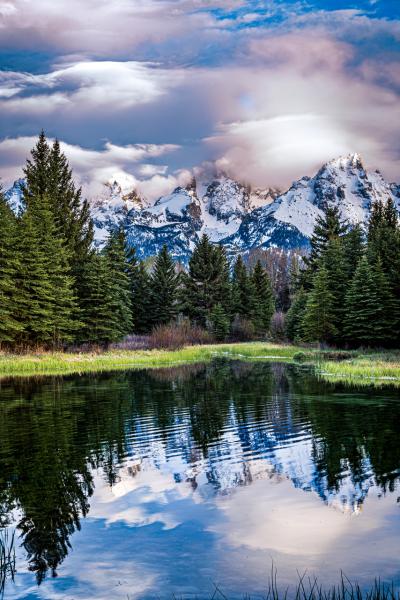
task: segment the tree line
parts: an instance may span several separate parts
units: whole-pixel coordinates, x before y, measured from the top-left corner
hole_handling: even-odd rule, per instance
[[[328,207],[324,216],[318,218],[312,238],[310,255],[304,258],[304,267],[295,277],[295,291],[290,308],[286,316],[286,331],[289,338],[295,341],[322,342],[330,345],[355,347],[362,346],[398,347],[400,340],[400,233],[399,216],[391,198],[385,202],[377,201],[372,205],[370,218],[366,232],[358,225],[351,227],[342,221],[337,207]]]
[[[45,347],[58,348],[73,344],[117,342],[130,333],[148,333],[155,326],[169,323],[182,315],[198,325],[211,330],[217,339],[224,339],[230,332],[245,329],[256,335],[266,334],[275,307],[271,283],[266,271],[258,261],[252,270],[247,269],[241,257],[237,259],[232,272],[224,250],[212,244],[204,235],[195,249],[187,272],[177,273],[176,266],[166,247],[157,255],[152,269],[148,270],[143,262],[137,260],[134,248],[128,248],[123,230],[111,231],[105,247],[100,251],[93,248],[93,227],[88,203],[81,198],[81,190],[76,188],[68,162],[57,140],[50,145],[43,131],[24,169],[25,178],[21,214],[14,214],[2,194],[0,200],[0,343],[2,347],[17,348]]]

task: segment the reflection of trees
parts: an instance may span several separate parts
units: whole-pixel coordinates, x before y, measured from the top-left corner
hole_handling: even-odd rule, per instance
[[[395,392],[377,390],[358,393],[340,386],[320,382],[309,374],[283,365],[219,361],[207,366],[193,365],[147,372],[143,371],[49,379],[12,380],[1,383],[0,426],[0,527],[9,524],[13,508],[19,509],[21,516],[18,527],[30,564],[40,582],[48,570],[54,573],[68,552],[71,534],[79,527],[80,518],[88,513],[90,496],[93,492],[92,468],[101,468],[107,482],[112,485],[118,480],[120,467],[128,456],[152,456],[154,468],[178,453],[190,471],[188,475],[176,473],[176,480],[189,479],[195,490],[197,474],[204,472],[211,488],[222,491],[224,485],[234,486],[251,484],[255,470],[265,463],[265,477],[278,471],[291,477],[295,485],[315,490],[325,499],[331,494],[339,494],[344,476],[350,477],[361,502],[371,478],[385,491],[394,489],[400,463],[400,405],[394,402]],[[289,470],[281,457],[280,448],[305,438],[310,446],[310,470]],[[164,450],[162,455],[151,452],[153,443]],[[254,467],[254,457],[265,460]]]

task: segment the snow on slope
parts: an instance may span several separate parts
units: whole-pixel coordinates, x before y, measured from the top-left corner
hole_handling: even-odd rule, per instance
[[[4,196],[7,202],[10,207],[16,214],[20,214],[23,210],[23,189],[24,181],[25,180],[21,179],[16,180],[11,188],[5,192]]]
[[[343,218],[351,224],[367,223],[373,201],[392,198],[400,213],[400,185],[387,183],[378,171],[367,171],[357,153],[329,161],[312,177],[304,177],[297,181],[283,194],[274,188],[252,189],[224,175],[217,176],[211,180],[193,179],[186,188],[178,187],[171,193],[158,199],[151,207],[133,191],[125,195],[117,181],[106,184],[104,194],[91,203],[95,232],[95,242],[98,247],[104,245],[110,229],[122,226],[126,229],[128,241],[137,248],[138,256],[142,258],[156,254],[166,244],[174,258],[187,263],[196,242],[204,232],[212,241],[224,245],[229,253],[245,252],[253,248],[274,246],[289,249],[308,246],[317,217],[322,215],[328,206],[337,206]],[[18,180],[6,194],[6,198],[16,213],[21,209],[21,186],[24,181]]]

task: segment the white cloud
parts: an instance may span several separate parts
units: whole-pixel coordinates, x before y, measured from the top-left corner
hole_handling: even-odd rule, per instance
[[[147,164],[149,159],[160,157],[177,150],[178,146],[171,144],[158,145],[152,144],[143,144],[120,146],[106,142],[102,150],[93,150],[61,142],[61,146],[71,164],[77,183],[83,185],[85,195],[91,198],[103,193],[105,183],[116,180],[123,188],[127,192],[134,188],[151,200],[156,199],[159,195],[166,193],[189,177],[179,172],[176,176],[166,174],[166,167]],[[7,187],[12,181],[22,176],[22,167],[36,141],[35,137],[21,137],[12,139],[6,139],[0,142],[0,175]]]

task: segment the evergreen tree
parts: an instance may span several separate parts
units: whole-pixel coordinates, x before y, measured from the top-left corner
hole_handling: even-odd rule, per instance
[[[302,326],[305,338],[309,341],[330,342],[335,336],[337,332],[334,322],[334,296],[330,290],[329,281],[329,275],[324,263],[315,273],[313,280],[312,288],[308,295],[306,305]]]
[[[238,255],[233,268],[232,287],[232,310],[233,314],[248,319],[252,319],[254,316],[256,308],[255,301],[255,290],[252,279],[248,275],[247,270],[241,255]]]
[[[20,270],[20,259],[16,243],[19,233],[17,230],[17,221],[12,211],[7,204],[0,188],[0,344],[14,342],[16,337],[21,331],[23,327],[22,323],[16,319],[17,307],[20,301],[19,296],[19,290],[17,286],[18,274]]]
[[[364,255],[359,262],[349,288],[346,298],[346,314],[344,322],[344,330],[347,340],[352,346],[365,345],[372,345],[375,341],[375,329],[377,312],[378,308],[377,303],[377,291],[375,285],[374,275],[366,257]]]
[[[396,297],[400,299],[400,231],[398,214],[393,202],[390,198],[385,205],[381,202],[377,202],[373,204],[368,230],[368,258],[371,265],[377,264],[380,259],[381,266],[388,278],[389,284]]]
[[[31,159],[27,160],[26,165],[24,169],[25,181],[23,192],[23,199],[26,207],[28,207],[32,197],[38,199],[47,195],[48,191],[49,175],[49,164],[50,148],[43,129],[39,136],[38,142],[31,152]]]
[[[209,318],[212,332],[215,337],[217,341],[224,341],[228,334],[230,326],[230,322],[221,304],[215,304],[212,308],[210,312]]]
[[[150,278],[143,261],[138,261],[136,257],[136,252],[134,248],[131,248],[128,257],[128,273],[130,281],[132,314],[133,332],[141,334],[151,331],[151,323],[152,305],[150,283]]]
[[[332,207],[328,206],[323,216],[318,216],[311,240],[311,252],[309,256],[304,258],[306,269],[302,272],[301,285],[305,285],[309,289],[312,284],[312,277],[319,265],[319,262],[330,240],[342,237],[348,232],[348,226],[340,218],[340,213],[338,207]]]
[[[73,340],[75,330],[79,326],[76,302],[73,290],[73,279],[70,273],[65,247],[62,240],[57,234],[57,229],[47,196],[40,198],[32,196],[22,219],[20,245],[22,255],[19,286],[21,291],[21,310],[19,318],[24,327],[23,341],[29,344],[42,344],[57,347]]]
[[[307,300],[307,294],[302,286],[297,291],[292,300],[291,305],[286,315],[285,322],[285,331],[289,340],[296,341],[300,341],[304,338],[303,323]]]
[[[254,291],[254,303],[253,320],[257,332],[264,333],[268,331],[270,327],[271,319],[275,309],[275,305],[271,282],[266,271],[262,266],[260,260],[258,260],[251,274],[251,280]]]
[[[384,273],[380,259],[372,268],[372,275],[375,287],[376,297],[374,335],[374,344],[384,346],[393,345],[397,337],[400,325],[400,302],[393,294],[387,275]]]
[[[336,333],[331,337],[331,341],[338,344],[342,342],[343,338],[343,325],[345,296],[347,291],[348,269],[346,258],[344,251],[344,238],[334,237],[329,240],[321,259],[326,270],[328,278],[328,285],[332,298],[332,304],[331,308],[332,318],[332,325]]]
[[[105,344],[118,341],[121,336],[120,325],[115,310],[115,289],[112,280],[112,274],[110,261],[105,253],[95,252],[86,264],[83,272],[82,289],[84,293],[81,310],[81,316],[83,323],[83,327],[78,338],[82,342]]]
[[[207,236],[203,235],[197,244],[189,263],[189,272],[182,275],[182,285],[181,302],[183,312],[201,326],[206,327],[212,308],[219,303],[226,314],[230,314],[231,309],[230,294],[229,265],[223,248],[211,244]]]
[[[104,250],[104,253],[107,259],[110,275],[110,281],[113,311],[116,326],[115,330],[116,338],[121,339],[126,335],[132,331],[132,317],[131,290],[129,274],[130,269],[127,255],[125,234],[122,229],[111,232]]]
[[[157,257],[154,266],[150,279],[150,285],[152,304],[152,320],[155,325],[166,324],[173,320],[177,314],[178,286],[178,277],[175,271],[175,265],[165,244]]]
[[[65,242],[67,248],[72,271],[75,275],[81,272],[82,265],[90,254],[93,240],[93,228],[88,201],[82,201],[80,188],[76,188],[72,177],[72,173],[65,154],[61,152],[60,143],[56,139],[49,153],[47,192],[50,199],[56,222],[60,235]]]
[[[90,257],[92,251],[93,233],[93,227],[88,203],[81,200],[81,190],[76,188],[72,178],[72,172],[65,156],[61,151],[58,140],[50,147],[42,130],[36,145],[31,152],[31,157],[27,162],[24,170],[25,176],[25,184],[23,192],[24,202],[27,208],[34,198],[37,203],[47,197],[52,212],[55,225],[54,234],[61,239],[66,252],[65,256],[74,280],[74,292],[80,303],[82,296],[81,284],[85,263]]]
[[[365,242],[365,234],[360,224],[356,224],[350,228],[347,234],[343,238],[343,245],[346,264],[346,277],[349,282],[352,279],[358,264],[366,249]]]

